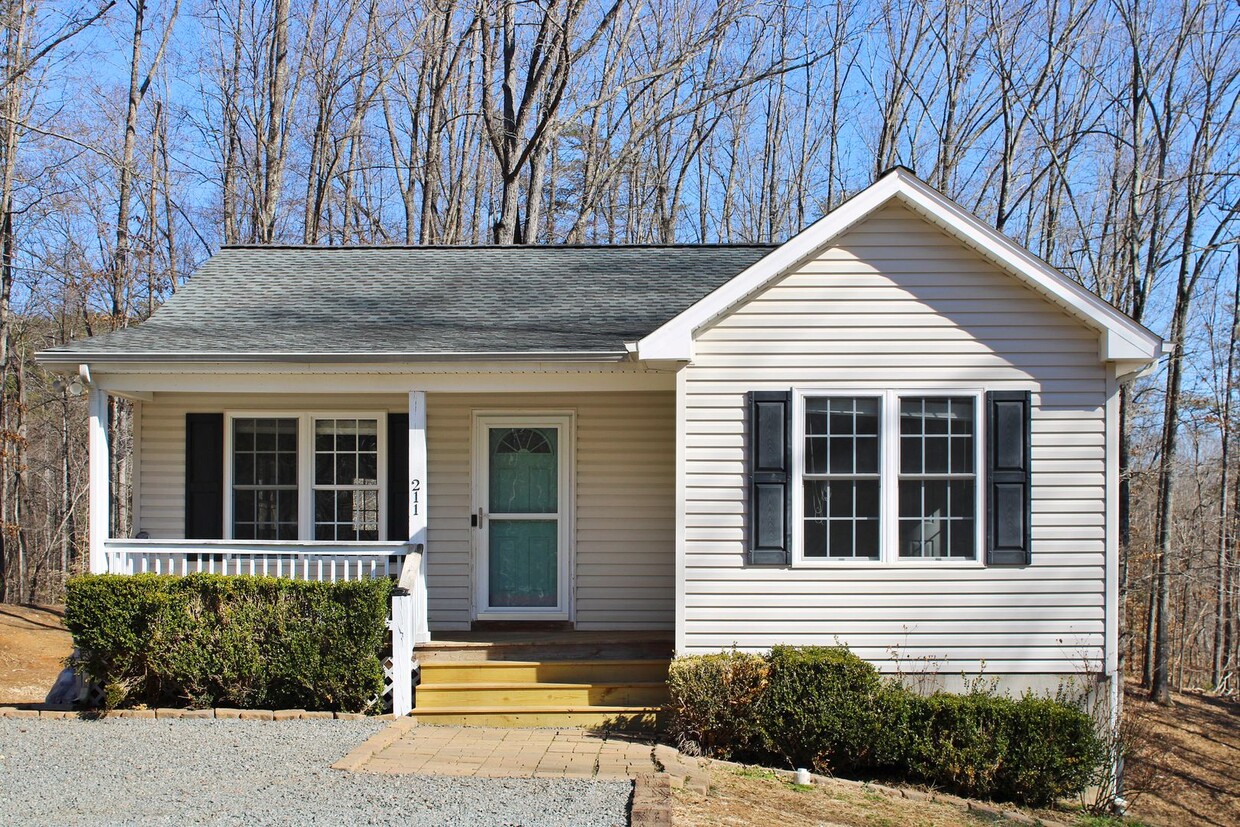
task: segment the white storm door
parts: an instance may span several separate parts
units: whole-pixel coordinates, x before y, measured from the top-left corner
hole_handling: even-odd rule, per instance
[[[570,618],[571,496],[571,415],[478,415],[475,430],[475,617],[486,619],[516,619],[539,620]]]

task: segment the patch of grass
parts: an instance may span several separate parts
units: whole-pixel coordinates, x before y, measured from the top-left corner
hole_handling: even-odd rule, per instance
[[[1116,816],[1102,815],[1086,815],[1079,818],[1076,823],[1076,827],[1150,827],[1146,823],[1139,820],[1129,819]]]
[[[777,782],[787,788],[796,792],[813,792],[816,788],[813,784],[805,785],[788,780],[773,770],[759,766],[743,766],[730,769],[735,775],[745,778]]]
[[[771,780],[775,780],[779,778],[778,774],[770,769],[758,766],[742,766],[731,769],[733,773],[739,776],[747,778]]]

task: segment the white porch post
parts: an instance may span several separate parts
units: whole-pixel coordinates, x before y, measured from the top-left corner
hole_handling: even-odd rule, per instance
[[[426,393],[422,391],[410,391],[409,396],[408,418],[409,424],[408,445],[409,451],[409,544],[416,549],[420,548],[418,576],[411,590],[414,598],[414,628],[413,643],[422,643],[430,641],[427,600],[427,562],[428,558],[427,529],[428,497],[427,490],[427,471],[428,457],[426,435],[427,410],[426,405]]]
[[[89,390],[88,408],[89,412],[89,516],[88,529],[89,569],[91,573],[104,573],[108,569],[105,547],[109,532],[110,516],[110,462],[108,420],[108,394],[98,387],[92,385]]]
[[[413,659],[413,641],[410,634],[414,623],[414,596],[403,589],[398,589],[392,598],[391,605],[392,618],[389,624],[392,638],[392,710],[394,717],[405,717],[413,708],[413,683],[412,679]]]

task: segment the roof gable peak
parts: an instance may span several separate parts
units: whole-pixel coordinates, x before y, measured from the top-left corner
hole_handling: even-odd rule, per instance
[[[1097,331],[1100,336],[1100,360],[1147,365],[1163,353],[1162,339],[924,182],[905,167],[894,167],[869,186],[639,341],[636,350],[640,359],[679,361],[692,360],[696,333],[728,312],[894,200],[898,200],[928,222],[944,230],[965,245],[972,248]]]

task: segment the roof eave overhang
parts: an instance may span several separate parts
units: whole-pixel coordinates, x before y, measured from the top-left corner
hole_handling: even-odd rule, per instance
[[[1099,361],[1146,365],[1156,362],[1163,352],[1163,339],[985,223],[904,169],[895,169],[641,340],[637,344],[638,359],[692,361],[696,334],[810,257],[896,197],[1018,277],[1100,334]]]
[[[625,350],[615,351],[532,351],[510,352],[386,352],[382,353],[246,352],[171,352],[167,353],[105,352],[89,353],[77,352],[43,351],[35,354],[36,362],[46,369],[56,372],[77,372],[82,364],[119,366],[215,364],[226,365],[267,364],[299,364],[303,365],[471,362],[619,362],[631,357]]]

